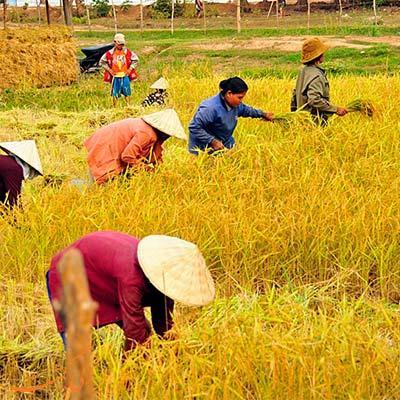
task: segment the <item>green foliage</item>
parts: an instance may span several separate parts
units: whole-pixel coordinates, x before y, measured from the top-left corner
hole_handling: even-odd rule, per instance
[[[120,7],[121,11],[126,12],[132,7],[132,2],[129,0],[125,0],[121,3]]]
[[[109,15],[111,8],[111,7],[108,0],[93,0],[93,8],[96,16],[99,17],[105,17]]]
[[[154,10],[159,13],[163,16],[169,18],[171,17],[172,13],[172,1],[170,0],[157,0],[155,4],[153,6]],[[174,6],[174,16],[177,17],[182,16],[184,11],[184,5],[178,1],[175,1]]]

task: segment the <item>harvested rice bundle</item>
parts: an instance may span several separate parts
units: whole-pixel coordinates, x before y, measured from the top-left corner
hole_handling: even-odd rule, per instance
[[[279,113],[274,116],[274,122],[282,123],[282,124],[286,125],[290,125],[295,123],[300,124],[311,124],[313,123],[310,112],[304,111],[296,111],[294,112],[289,112]]]
[[[371,117],[373,116],[376,110],[372,102],[368,100],[358,99],[356,99],[352,101],[346,107],[349,112],[360,112],[365,115]]]
[[[78,67],[76,57],[76,46],[70,30],[63,27],[51,28],[10,29],[0,32],[0,74],[3,78],[0,82],[0,89],[10,88],[31,87],[46,87],[56,85],[66,85],[76,81],[78,77]]]

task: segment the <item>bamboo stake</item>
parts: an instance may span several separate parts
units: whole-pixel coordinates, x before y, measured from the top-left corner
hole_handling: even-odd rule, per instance
[[[173,36],[174,32],[174,17],[175,7],[174,0],[172,0],[171,5],[171,33]]]
[[[143,13],[143,0],[140,0],[140,29],[142,35],[143,33],[144,20]]]
[[[276,24],[278,28],[279,24],[279,6],[278,2],[279,4],[278,0],[276,0]]]
[[[237,29],[237,33],[241,33],[241,13],[240,0],[237,0],[237,11],[236,15]]]
[[[77,249],[70,249],[65,254],[59,263],[57,267],[61,277],[62,287],[62,291],[61,308],[66,318],[66,330],[67,344],[66,348],[67,386],[67,397],[71,400],[95,400],[95,393],[93,384],[91,346],[92,325],[98,305],[91,298],[82,255]]]
[[[114,22],[114,28],[116,34],[118,29],[117,23],[117,19],[115,7],[114,2],[114,0],[111,0],[112,5],[112,9]]]
[[[311,9],[311,4],[310,0],[307,0],[307,28],[310,29],[310,25]]]
[[[91,32],[91,24],[90,13],[89,6],[86,6],[86,11],[88,23],[89,32]]]
[[[343,11],[342,4],[342,0],[339,0],[339,10],[340,20],[342,17]]]
[[[7,13],[6,11],[7,7],[6,0],[3,0],[3,28],[6,29],[6,21]]]
[[[203,26],[204,34],[208,33],[207,32],[206,19],[206,7],[205,0],[203,0]]]
[[[377,25],[377,15],[376,0],[373,0],[373,4],[374,20],[374,24]]]
[[[41,23],[41,17],[40,8],[40,4],[39,0],[36,0],[36,4],[38,16],[38,21],[40,25]]]

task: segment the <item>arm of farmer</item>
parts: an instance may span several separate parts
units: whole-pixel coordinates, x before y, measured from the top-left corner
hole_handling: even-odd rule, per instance
[[[212,135],[207,132],[206,128],[212,125],[215,119],[215,111],[213,108],[209,108],[200,106],[190,124],[189,129],[190,133],[195,141],[200,144],[202,148],[210,147],[216,150],[220,150],[224,148],[222,142]]]
[[[325,82],[317,78],[312,81],[309,85],[307,93],[308,103],[310,106],[320,111],[321,112],[326,113],[337,114],[341,116],[347,114],[347,109],[333,105],[326,99],[322,95],[324,88]]]
[[[127,72],[128,76],[134,68],[135,69],[136,69],[139,63],[139,59],[137,55],[136,54],[132,52],[131,55],[131,63]]]
[[[157,335],[163,338],[167,338],[166,333],[172,328],[173,324],[173,320],[172,316],[174,307],[174,301],[166,296],[162,295],[159,300],[154,302],[151,307],[151,311],[152,321],[153,327]]]
[[[109,66],[106,54],[105,52],[100,59],[99,63],[101,67],[102,67],[112,75],[113,75],[113,71],[112,70]]]
[[[145,317],[142,302],[142,294],[141,289],[131,283],[120,280],[118,282],[118,296],[121,309],[123,324],[123,328],[125,336],[125,351],[129,351],[135,348],[139,344],[144,344],[150,336],[151,332],[151,329]]]
[[[292,93],[292,96],[290,106],[290,111],[293,112],[297,111],[297,100],[296,89],[294,89]]]
[[[269,112],[266,112],[262,111],[264,110],[256,109],[243,103],[239,105],[238,114],[239,117],[261,118],[262,118],[268,121],[272,121],[273,119],[273,113]]]
[[[152,147],[155,142],[154,137],[149,134],[149,133],[144,131],[140,131],[134,136],[124,150],[121,155],[121,160],[129,166],[134,167],[144,166],[146,159],[150,152]],[[161,162],[161,154],[158,162]]]

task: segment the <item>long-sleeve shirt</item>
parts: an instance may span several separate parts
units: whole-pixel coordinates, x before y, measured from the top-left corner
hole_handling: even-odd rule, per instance
[[[129,57],[127,57],[131,60],[125,60],[125,62],[128,61],[126,67],[129,68],[135,69],[138,65],[139,63],[139,59],[137,55],[133,52],[132,52],[125,47],[123,48],[123,52],[125,55],[125,59],[127,56],[129,52]],[[107,53],[111,54],[111,59],[113,59],[113,56],[116,48],[114,46],[114,48],[103,54],[103,55],[100,59],[99,63],[103,68],[107,70],[108,68],[112,69],[112,65],[110,65],[109,61],[107,58]]]
[[[66,251],[71,248],[77,249],[82,253],[91,296],[99,306],[92,326],[98,327],[113,323],[121,325],[127,340],[126,348],[130,349],[138,343],[143,343],[150,337],[151,329],[144,315],[144,307],[151,307],[152,324],[155,331],[159,336],[163,336],[173,325],[172,317],[174,302],[156,289],[145,276],[139,264],[137,253],[139,239],[123,233],[110,231],[102,231],[88,234],[54,256],[52,260],[49,275],[49,287],[52,302],[61,298],[61,284],[57,265]],[[66,331],[59,313],[55,313],[58,332]]]
[[[235,141],[232,135],[237,124],[237,117],[263,118],[263,110],[256,109],[242,103],[237,107],[229,107],[220,93],[202,102],[196,112],[189,126],[189,151],[193,154],[197,154],[199,150],[204,150],[210,147],[210,143],[215,139],[220,140],[226,148],[233,148]]]
[[[97,183],[101,184],[113,177],[122,173],[129,167],[146,167],[149,163],[157,164],[162,162],[162,154],[163,150],[162,143],[154,129],[140,118],[128,118],[100,128],[90,137],[83,143],[89,152],[87,158],[90,171]]]
[[[291,104],[291,110],[294,111],[300,109],[308,111],[313,115],[321,118],[325,120],[337,111],[337,106],[330,104],[330,92],[329,83],[324,70],[320,67],[316,65],[305,65],[301,71],[297,79],[296,86],[293,92]]]

